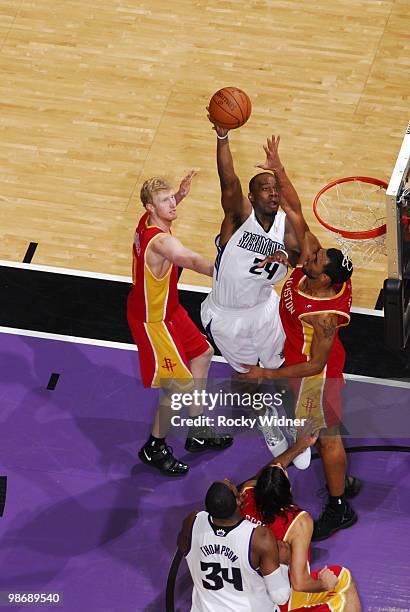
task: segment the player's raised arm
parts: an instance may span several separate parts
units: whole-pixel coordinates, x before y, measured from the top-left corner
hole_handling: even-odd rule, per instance
[[[290,465],[297,456],[301,454],[309,447],[313,446],[316,442],[319,434],[314,420],[311,416],[303,425],[294,444],[284,452],[276,457],[274,460],[265,465],[250,479],[244,482],[241,486],[241,499],[244,500],[244,493],[245,489],[255,486],[257,480],[263,471],[268,467],[279,465],[286,469]]]
[[[181,181],[178,191],[175,193],[175,197],[176,205],[178,205],[189,193],[192,181],[192,179],[196,176],[197,172],[196,170],[191,170]]]
[[[151,252],[161,256],[165,259],[181,267],[190,269],[196,272],[212,277],[213,273],[213,263],[208,260],[199,254],[185,247],[175,236],[165,235],[164,236],[155,240],[152,245]]]
[[[221,190],[221,203],[226,217],[232,216],[244,220],[251,212],[252,208],[250,202],[243,194],[241,184],[239,179],[235,172],[233,159],[229,144],[229,130],[220,127],[214,123],[214,128],[217,138],[217,166]],[[213,123],[209,114],[208,119]]]
[[[280,136],[272,135],[271,139],[267,138],[267,144],[263,146],[266,156],[265,162],[255,166],[262,169],[274,172],[280,186],[281,194],[280,206],[286,214],[288,221],[285,234],[285,246],[291,251],[297,252],[297,249],[302,252],[302,261],[321,248],[320,243],[310,230],[303,215],[300,199],[291,181],[287,175],[284,167],[280,159],[279,150]],[[290,263],[295,264],[294,260]]]

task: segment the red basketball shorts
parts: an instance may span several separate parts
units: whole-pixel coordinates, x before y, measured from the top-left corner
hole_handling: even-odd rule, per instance
[[[313,612],[344,612],[346,605],[346,593],[352,582],[351,572],[346,568],[339,566],[329,566],[329,568],[339,579],[333,591],[329,592],[312,593],[298,592],[292,591],[287,610],[294,612],[300,612],[304,611]],[[317,579],[318,571],[311,571],[311,576]]]
[[[127,317],[129,326],[135,342],[138,348],[141,376],[144,387],[159,387],[166,384],[171,380],[192,380],[192,375],[189,366],[190,361],[207,351],[211,347],[205,337],[194,324],[183,307],[179,304],[169,320],[156,322],[143,322],[135,319],[131,308],[127,307]]]
[[[344,381],[343,377],[331,378],[327,376],[324,369],[319,375],[298,379],[293,379],[292,382],[294,389],[296,400],[295,417],[301,419],[313,417],[319,428],[328,428],[339,425],[341,421],[342,407],[342,390],[344,385]]]

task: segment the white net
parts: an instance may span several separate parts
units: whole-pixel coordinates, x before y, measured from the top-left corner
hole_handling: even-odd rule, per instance
[[[357,178],[333,186],[320,195],[317,202],[317,212],[320,218],[335,229],[350,232],[362,232],[378,228],[386,223],[386,191],[384,187],[371,183],[367,183]],[[364,264],[371,262],[380,255],[386,255],[385,234],[376,238],[362,239],[346,238],[335,231],[327,230],[334,240],[338,242],[340,249],[354,261],[360,260]]]

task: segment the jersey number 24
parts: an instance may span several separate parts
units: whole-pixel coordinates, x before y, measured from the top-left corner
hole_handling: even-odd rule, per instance
[[[273,278],[279,266],[279,263],[268,263],[263,267],[259,267],[256,265],[263,261],[263,259],[255,258],[253,262],[255,264],[249,270],[250,273],[258,275],[261,275],[264,270],[268,273],[267,279],[270,280]]]

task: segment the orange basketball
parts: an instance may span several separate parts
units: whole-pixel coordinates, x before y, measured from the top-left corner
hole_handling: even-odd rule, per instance
[[[234,129],[244,125],[251,115],[251,101],[247,94],[243,91],[235,87],[224,87],[216,92],[212,97],[209,104],[209,113],[213,122],[223,128],[230,129]]]

